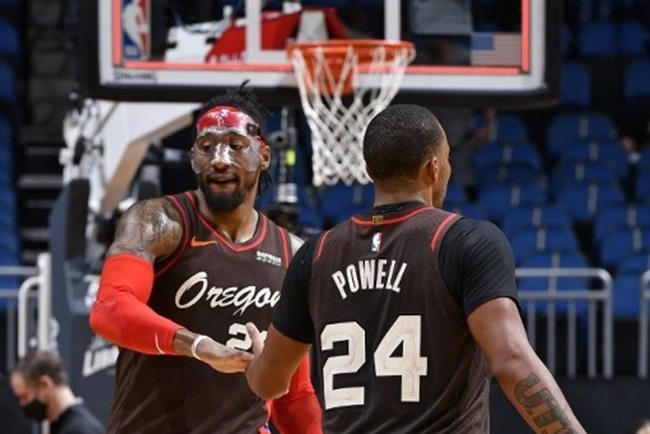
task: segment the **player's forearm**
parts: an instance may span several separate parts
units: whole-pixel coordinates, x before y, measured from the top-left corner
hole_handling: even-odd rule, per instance
[[[147,354],[174,354],[173,341],[176,332],[181,326],[157,314],[146,304],[151,292],[154,278],[153,265],[143,258],[128,254],[121,254],[110,257],[104,264],[97,296],[90,313],[90,326],[96,333],[119,346]]]
[[[263,361],[258,357],[251,362],[246,371],[246,378],[252,391],[261,398],[265,400],[275,399],[287,393],[290,383],[290,376],[281,374],[274,370],[268,368],[269,364]]]
[[[586,433],[575,416],[555,380],[545,366],[540,362],[533,362],[527,363],[521,359],[509,363],[501,369],[494,369],[494,373],[502,389],[512,404],[521,416],[536,433]]]
[[[124,293],[117,293],[110,297],[99,299],[95,302],[91,310],[89,319],[91,328],[99,335],[121,347],[147,354],[175,354],[173,347],[173,340],[176,332],[181,326],[155,313],[152,309]]]

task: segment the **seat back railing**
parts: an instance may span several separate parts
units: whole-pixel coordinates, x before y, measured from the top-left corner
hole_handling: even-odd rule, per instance
[[[20,292],[20,287],[24,285],[24,282],[37,275],[38,271],[37,267],[12,265],[4,265],[0,267],[0,276],[11,278],[15,278],[23,282],[16,287],[10,285],[6,286],[3,285],[0,289],[0,299],[5,306],[6,315],[5,320],[6,346],[7,344],[6,359],[6,366],[13,366],[17,357],[17,332],[16,328],[17,320],[17,309]]]
[[[614,369],[613,364],[613,344],[612,277],[606,270],[597,268],[517,268],[516,277],[520,280],[534,278],[549,278],[549,287],[545,290],[519,290],[519,297],[527,317],[526,322],[528,337],[534,348],[537,340],[536,319],[536,302],[544,301],[548,304],[543,311],[546,315],[547,349],[545,362],[551,373],[555,374],[557,363],[556,335],[557,331],[557,304],[561,302],[566,303],[567,329],[567,376],[575,379],[577,372],[577,348],[578,304],[587,303],[587,373],[589,378],[595,378],[597,374],[598,307],[601,306],[602,322],[602,374],[604,378],[612,378]],[[585,288],[558,289],[557,284],[559,278],[589,278],[593,281],[600,281],[601,285],[592,284]]]
[[[6,311],[6,322],[5,326],[7,347],[6,358],[6,366],[12,367],[17,359],[25,355],[30,348],[44,349],[50,341],[50,335],[49,331],[51,314],[51,263],[49,253],[41,253],[38,258],[36,266],[0,266],[0,276],[22,279],[22,283],[17,288],[11,287],[0,287],[0,300],[5,301]],[[36,340],[31,339],[28,330],[30,326],[30,320],[36,312],[36,332],[31,334]],[[36,304],[32,305],[35,299]]]

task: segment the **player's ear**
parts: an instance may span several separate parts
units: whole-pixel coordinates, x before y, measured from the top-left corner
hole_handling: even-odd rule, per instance
[[[272,154],[270,148],[267,143],[267,145],[261,147],[261,156],[260,169],[263,170],[267,170],[269,167],[271,162]]]
[[[433,184],[437,182],[439,177],[440,169],[440,162],[438,156],[434,154],[426,159],[424,164],[423,171],[424,179],[427,184]]]
[[[368,167],[366,163],[364,162],[365,169],[367,174],[370,178],[374,180],[374,177],[372,172]]]

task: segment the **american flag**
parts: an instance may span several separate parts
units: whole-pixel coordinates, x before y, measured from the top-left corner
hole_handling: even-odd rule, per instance
[[[521,44],[521,35],[510,33],[478,33],[472,35],[471,44],[471,65],[478,66],[520,66],[522,61]]]

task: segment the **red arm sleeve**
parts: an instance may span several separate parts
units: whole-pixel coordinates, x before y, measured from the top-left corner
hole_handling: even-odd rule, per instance
[[[294,374],[290,384],[288,393],[281,397],[273,401],[271,415],[272,421],[282,434],[322,434],[321,415],[321,410],[310,379],[310,372],[309,357],[307,354],[304,358]]]
[[[176,331],[183,327],[157,314],[146,304],[151,293],[154,277],[153,265],[145,259],[134,255],[120,254],[107,259],[102,270],[97,297],[90,311],[89,325],[99,335],[121,347],[147,354],[174,354],[173,341]]]

